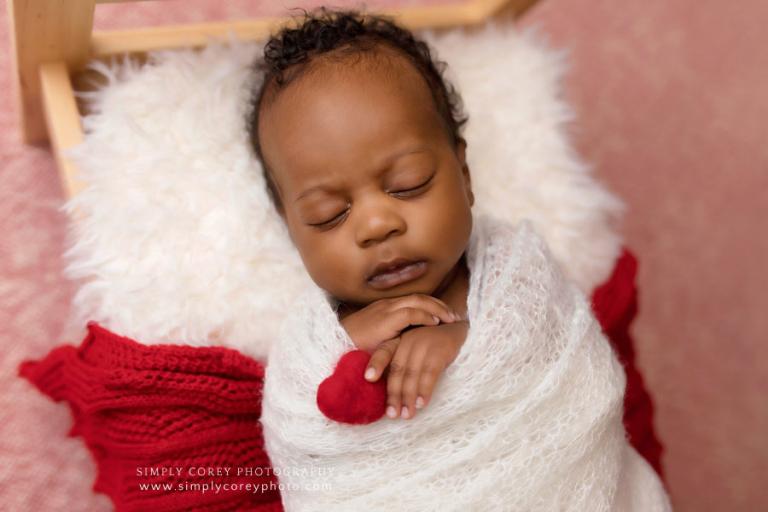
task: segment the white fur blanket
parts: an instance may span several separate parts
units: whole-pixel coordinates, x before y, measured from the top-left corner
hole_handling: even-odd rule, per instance
[[[670,510],[668,499],[654,471],[626,442],[621,418],[625,378],[621,368],[580,290],[560,272],[549,250],[527,220],[514,225],[485,216],[476,217],[467,254],[470,279],[468,306],[470,329],[458,357],[440,378],[430,404],[411,420],[383,419],[370,425],[352,426],[329,421],[316,407],[316,389],[344,353],[355,348],[333,311],[333,300],[317,286],[302,295],[269,358],[263,404],[263,421],[266,445],[275,469],[279,469],[284,507],[290,512],[308,510],[437,510],[596,511],[619,510],[648,512]]]

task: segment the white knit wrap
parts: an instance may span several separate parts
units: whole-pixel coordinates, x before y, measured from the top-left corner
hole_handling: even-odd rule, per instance
[[[470,281],[468,298],[469,332],[460,353],[439,379],[430,403],[411,420],[383,418],[369,425],[348,425],[330,421],[316,407],[316,391],[321,381],[330,375],[342,354],[356,348],[338,321],[329,295],[316,285],[302,295],[272,349],[267,369],[262,416],[267,450],[280,478],[283,503],[287,512],[311,510],[324,511],[396,510],[401,511],[447,510],[582,511],[630,510],[648,512],[670,510],[668,499],[654,471],[627,443],[621,419],[625,376],[580,290],[563,276],[546,245],[526,219],[515,226],[488,216],[476,217],[467,253]]]

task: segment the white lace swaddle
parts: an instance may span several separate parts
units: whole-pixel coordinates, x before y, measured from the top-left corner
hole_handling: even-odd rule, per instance
[[[514,226],[488,216],[476,217],[467,253],[470,282],[467,302],[470,327],[460,353],[437,382],[431,402],[411,420],[385,418],[369,425],[350,425],[329,421],[316,406],[317,387],[333,370],[341,355],[356,348],[338,321],[328,294],[316,285],[303,294],[273,347],[267,365],[262,414],[266,447],[279,478],[285,511],[434,510],[594,511],[625,510],[648,512],[670,510],[668,499],[655,472],[626,442],[622,422],[624,374],[581,292],[563,277],[544,242],[526,220]]]

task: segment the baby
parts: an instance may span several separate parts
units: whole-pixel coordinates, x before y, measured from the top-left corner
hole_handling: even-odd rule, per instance
[[[298,301],[270,354],[266,373],[262,419],[266,447],[280,479],[285,510],[608,510],[667,511],[670,505],[655,473],[627,443],[621,421],[624,375],[581,292],[560,273],[546,245],[526,221],[517,226],[472,214],[473,198],[459,96],[441,76],[442,65],[434,63],[428,46],[385,18],[321,10],[294,28],[285,28],[265,46],[264,76],[250,115],[251,142],[264,170],[269,194],[316,286]],[[352,426],[329,421],[317,410],[314,391],[341,355],[356,348],[373,353],[364,376],[370,381],[387,378],[387,417],[411,420]]]
[[[365,378],[377,381],[387,366],[388,416],[409,419],[427,404],[441,371],[455,358],[467,334],[466,307],[468,272],[464,255],[471,231],[473,198],[465,142],[461,135],[460,99],[451,86],[445,82],[426,45],[401,28],[382,19],[364,19],[351,13],[309,19],[299,28],[272,39],[265,49],[267,71],[253,110],[251,141],[264,169],[270,197],[280,213],[313,281],[339,301],[338,314],[342,324],[358,348],[374,352]]]

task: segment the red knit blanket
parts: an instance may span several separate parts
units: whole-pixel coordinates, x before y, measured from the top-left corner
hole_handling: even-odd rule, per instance
[[[653,423],[653,404],[635,360],[634,343],[630,330],[631,324],[637,313],[638,306],[636,282],[637,260],[630,251],[624,249],[609,279],[594,291],[592,297],[592,309],[616,353],[625,370],[627,379],[624,403],[624,414],[623,421],[630,443],[650,464],[663,480],[664,477],[661,464],[662,446],[655,434]]]
[[[53,349],[41,362],[22,362],[19,373],[56,401],[66,400],[70,405],[75,419],[69,436],[81,435],[97,462],[98,476],[92,489],[109,495],[118,511],[281,511],[280,496],[264,447],[260,419],[264,365],[230,349],[215,347],[192,347],[172,345],[142,345],[89,322],[87,335],[80,347],[64,346]]]
[[[79,348],[67,345],[55,348],[41,362],[27,361],[21,364],[19,373],[56,401],[68,401],[75,420],[69,436],[81,435],[97,462],[98,474],[93,490],[109,495],[118,511],[282,511],[277,483],[264,448],[260,419],[264,365],[231,349],[216,347],[192,347],[177,345],[143,345],[89,322],[87,335]],[[631,443],[661,475],[660,459],[662,448],[653,431],[653,406],[637,367],[629,328],[638,308],[635,281],[637,264],[631,253],[625,250],[608,281],[593,292],[592,306],[627,373],[624,422]]]

